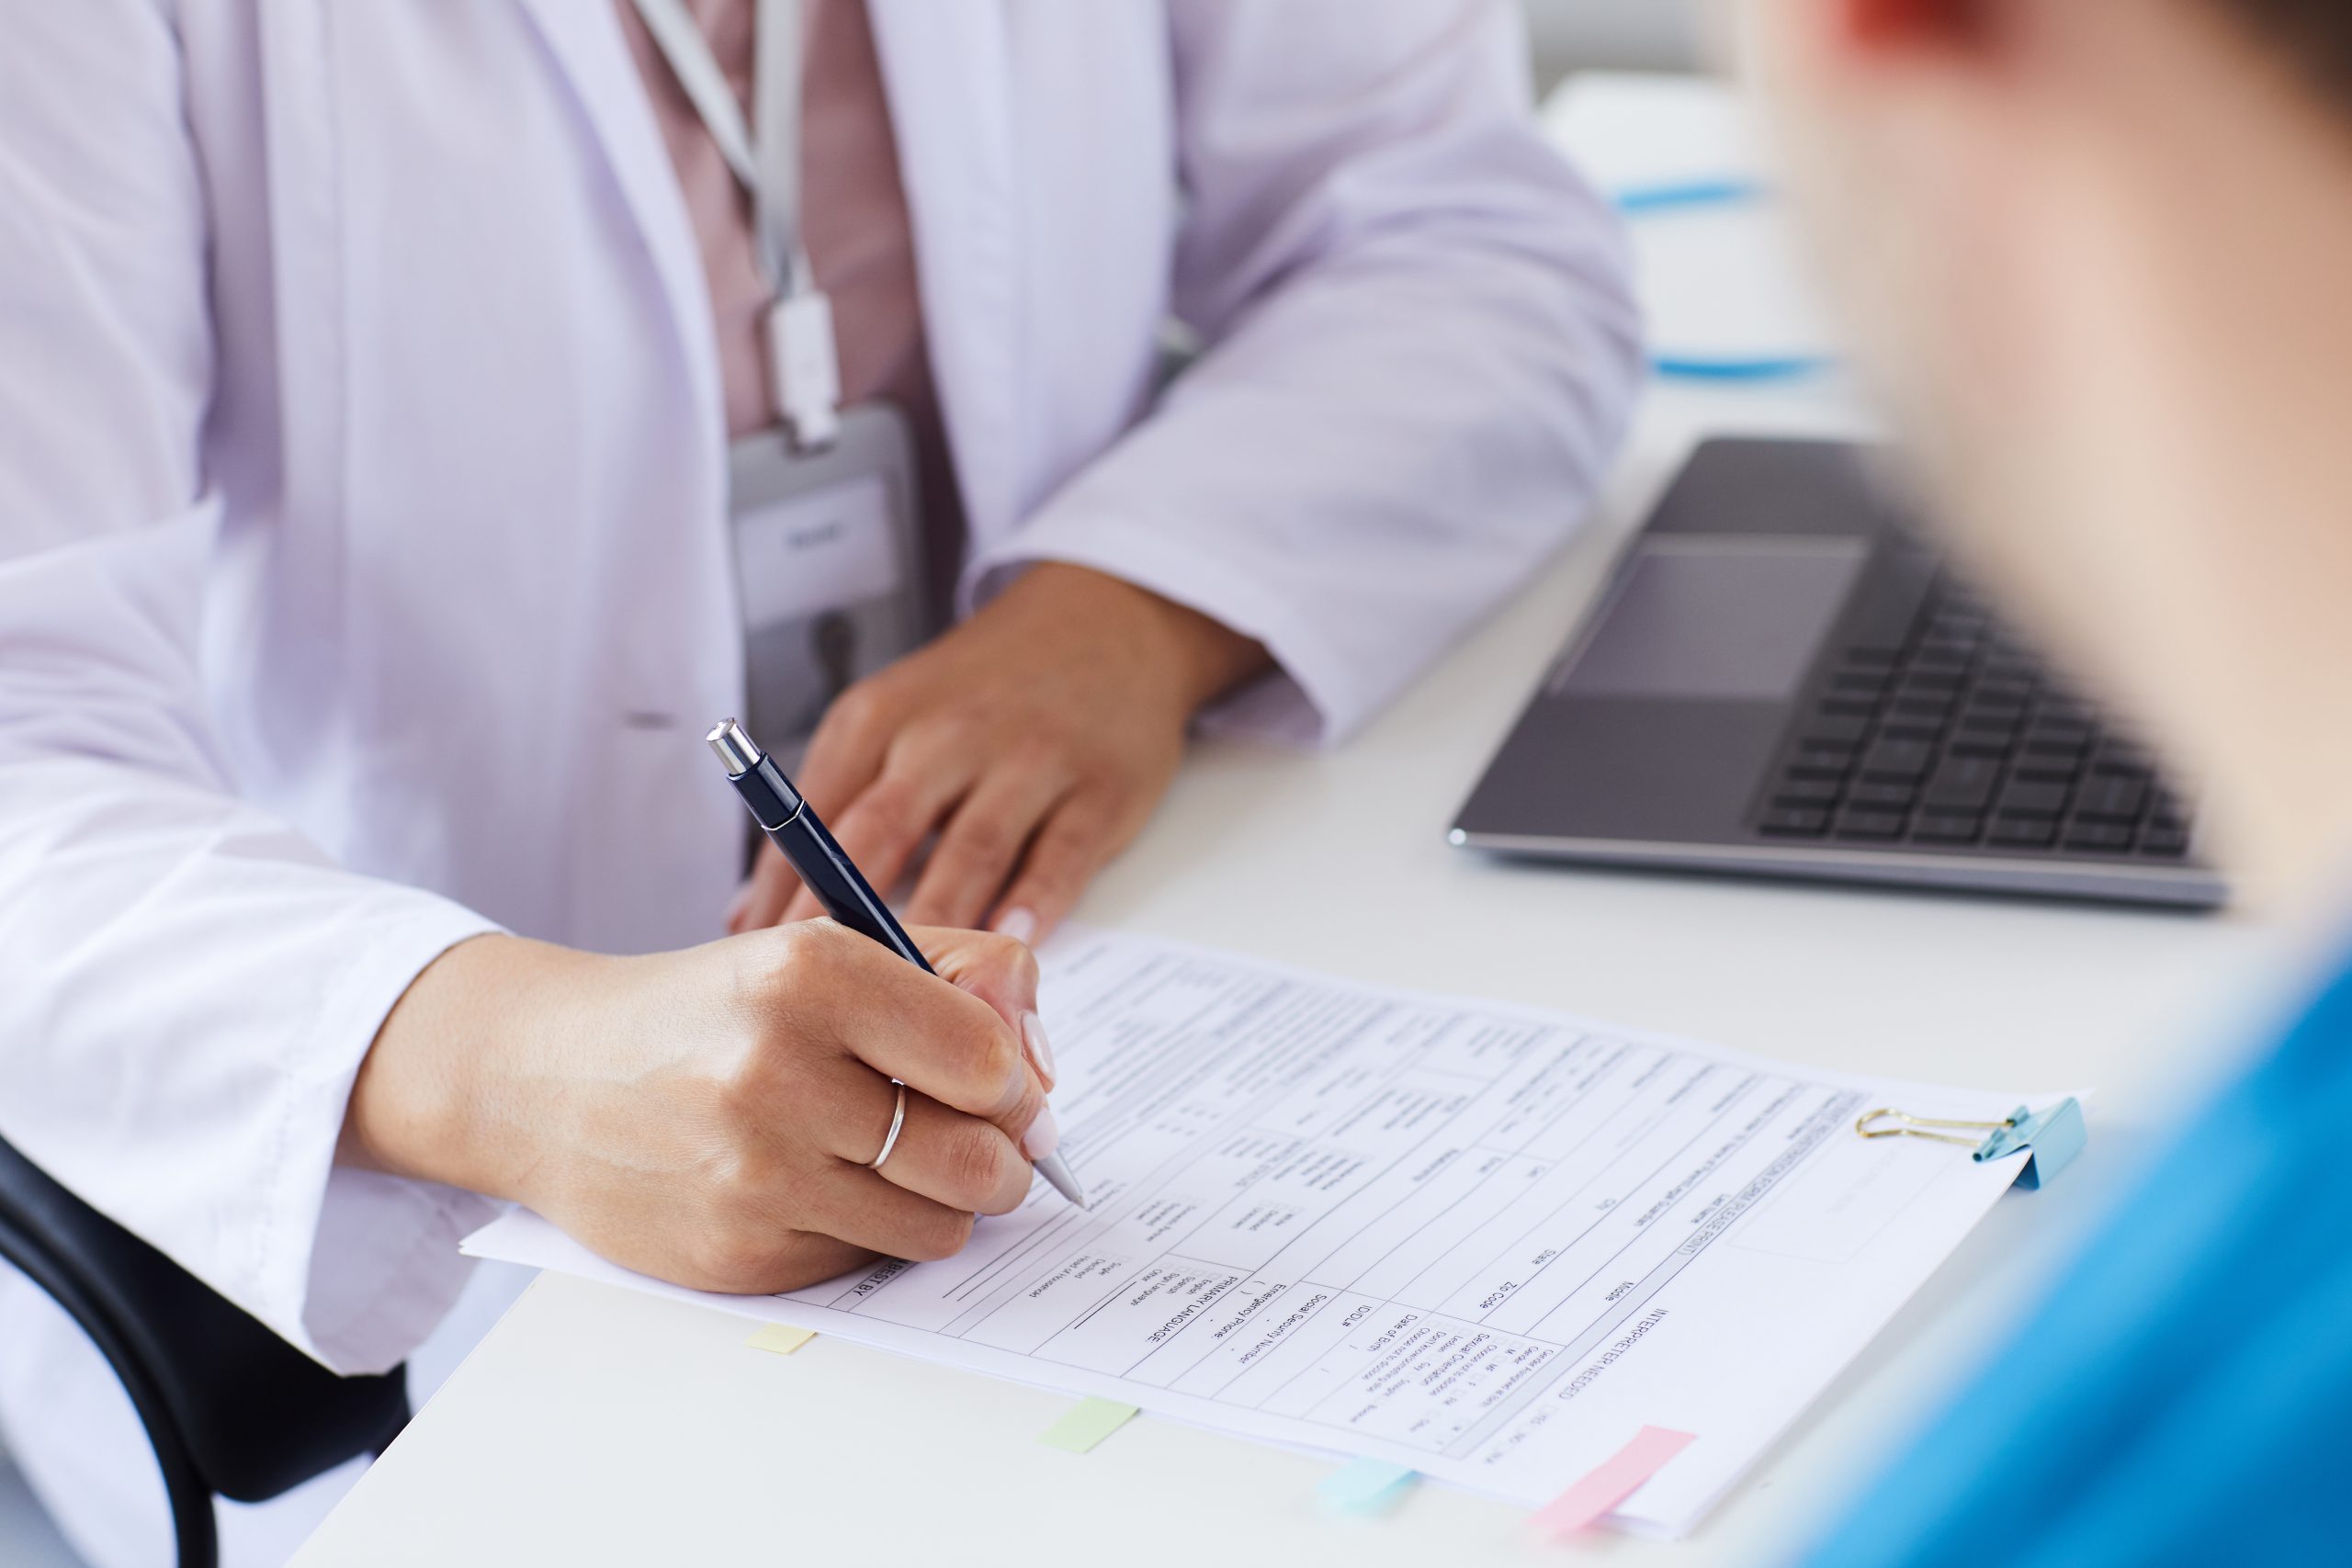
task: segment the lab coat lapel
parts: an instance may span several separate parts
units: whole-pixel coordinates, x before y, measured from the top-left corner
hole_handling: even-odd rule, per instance
[[[340,206],[343,195],[326,18],[322,7],[288,5],[262,10],[254,20],[262,55],[269,172],[272,250],[283,321],[302,324],[287,330],[279,366],[288,428],[283,448],[284,501],[278,544],[289,591],[276,608],[280,619],[300,627],[299,641],[323,651],[342,649],[345,502],[342,466],[346,448],[348,311]],[[288,676],[288,686],[301,682],[304,700],[281,705],[304,716],[333,712],[334,669],[325,657]],[[266,737],[275,752],[307,750],[296,737]],[[223,626],[216,635],[243,637],[254,628],[243,623]]]
[[[902,183],[909,204],[931,366],[975,545],[1001,536],[1017,519],[1021,455],[1016,446],[1021,322],[1009,44],[1004,9],[994,0],[867,0],[890,110]]]
[[[708,434],[713,462],[724,462],[725,423],[716,340],[698,244],[663,141],[609,3],[588,0],[519,0],[570,82],[581,113],[594,130],[653,261],[685,361],[688,385],[694,389],[698,422]]]

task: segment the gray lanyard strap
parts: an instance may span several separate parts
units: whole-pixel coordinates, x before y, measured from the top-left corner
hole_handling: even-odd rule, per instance
[[[798,222],[802,20],[798,0],[759,0],[755,20],[753,107],[759,134],[756,143],[707,39],[682,0],[635,0],[637,11],[730,168],[753,199],[755,234],[763,272],[776,298],[768,322],[776,399],[797,443],[813,447],[828,445],[837,429],[838,370],[829,301],[817,290]]]
[[[753,109],[758,120],[758,141],[754,144],[741,107],[700,28],[680,0],[634,0],[639,16],[731,170],[753,200],[762,265],[771,286],[780,297],[809,287],[806,257],[797,234],[800,75],[800,20],[798,0],[759,0],[756,16]]]

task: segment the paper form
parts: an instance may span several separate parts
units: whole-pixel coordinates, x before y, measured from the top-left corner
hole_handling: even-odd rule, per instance
[[[661,1284],[603,1262],[527,1211],[509,1214],[466,1243],[473,1254],[601,1278],[1290,1446],[1382,1460],[1532,1508],[1656,1426],[1697,1438],[1611,1516],[1617,1526],[1668,1535],[1688,1530],[1925,1280],[2014,1179],[2022,1158],[1979,1166],[1952,1145],[1855,1135],[1856,1115],[1883,1103],[1929,1115],[1999,1119],[2029,1095],[1948,1090],[1824,1073],[1551,1012],[1367,987],[1155,940],[1080,931],[1047,946],[1042,1007],[1056,1047],[1062,1145],[1095,1199],[1082,1213],[1039,1181],[1020,1211],[981,1220],[967,1250],[943,1262],[890,1262],[783,1297],[715,1297]]]

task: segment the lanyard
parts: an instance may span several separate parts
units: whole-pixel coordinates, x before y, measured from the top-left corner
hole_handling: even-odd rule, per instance
[[[816,286],[798,222],[801,20],[799,0],[759,0],[755,20],[753,110],[757,122],[757,142],[703,32],[680,0],[635,0],[637,11],[738,180],[753,199],[756,246],[761,267],[775,297],[766,321],[775,397],[796,446],[819,449],[831,445],[838,432],[839,369],[829,299]]]

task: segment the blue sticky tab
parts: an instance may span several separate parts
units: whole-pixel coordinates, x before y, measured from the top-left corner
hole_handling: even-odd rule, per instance
[[[1980,1163],[1999,1159],[2025,1149],[2030,1156],[2018,1176],[2017,1186],[2036,1190],[2056,1178],[2081,1152],[2087,1144],[2087,1125],[2078,1100],[2069,1097],[2037,1113],[2021,1105],[2010,1117],[2013,1125],[1996,1130],[1974,1153],[1973,1159]]]
[[[1357,1458],[1326,1478],[1317,1488],[1317,1498],[1328,1511],[1347,1516],[1368,1516],[1385,1511],[1400,1498],[1418,1472],[1410,1467],[1368,1458]]]

